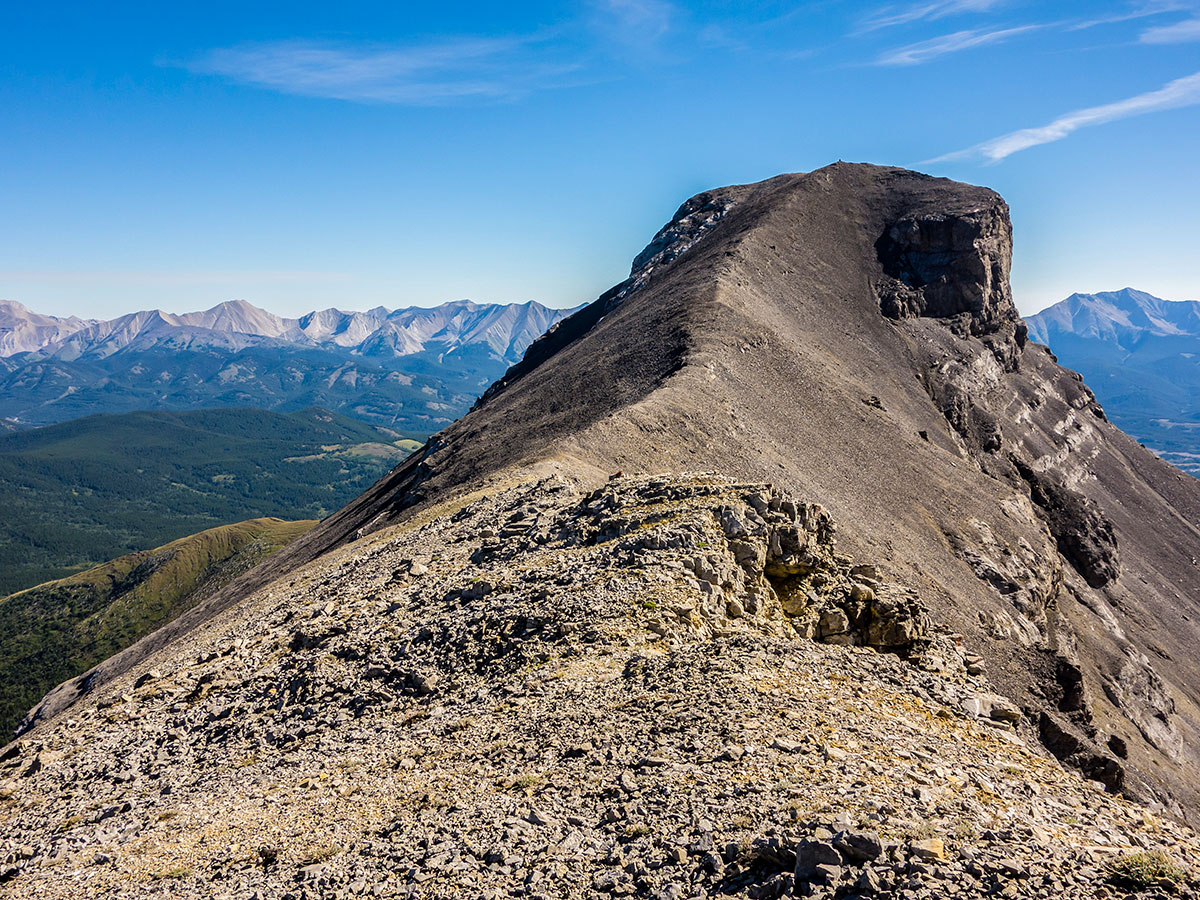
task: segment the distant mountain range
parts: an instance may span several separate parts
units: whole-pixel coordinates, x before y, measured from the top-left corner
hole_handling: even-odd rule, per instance
[[[1200,301],[1169,301],[1127,287],[1120,291],[1073,295],[1026,320],[1031,338],[1050,347],[1062,364],[1081,373],[1114,423],[1180,468],[1200,476]]]
[[[482,390],[519,360],[531,342],[574,310],[551,309],[539,304],[480,304],[462,299],[431,308],[314,311],[296,319],[277,316],[243,301],[225,302],[205,311],[176,315],[157,310],[141,311],[105,321],[41,315],[13,301],[0,301],[0,417],[8,428],[49,424],[94,413],[246,406],[288,411],[317,405],[407,432],[430,434],[464,413]]]

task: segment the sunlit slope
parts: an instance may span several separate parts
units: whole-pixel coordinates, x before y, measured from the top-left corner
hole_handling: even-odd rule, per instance
[[[269,517],[206,530],[155,549],[129,554],[64,579],[49,582],[0,599],[0,741],[6,738],[24,713],[51,687],[84,671],[162,625],[312,528],[315,520],[289,522]]]

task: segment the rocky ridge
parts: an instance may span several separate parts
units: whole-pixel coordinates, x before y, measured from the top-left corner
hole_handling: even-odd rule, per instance
[[[114,681],[0,755],[0,895],[16,897],[450,897],[957,896],[1103,897],[1141,887],[1147,896],[1192,896],[1199,843],[1191,830],[1087,783],[1040,749],[1025,711],[993,690],[982,658],[931,616],[921,597],[838,550],[829,512],[762,483],[741,483],[711,475],[617,477],[595,491],[556,476],[518,480],[436,505],[408,523],[376,532],[291,574]]]

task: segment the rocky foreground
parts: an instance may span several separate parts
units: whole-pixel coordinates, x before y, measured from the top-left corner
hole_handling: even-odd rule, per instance
[[[0,895],[7,897],[662,897],[1031,897],[1194,896],[1200,842],[1192,831],[1066,770],[1040,747],[1021,709],[993,692],[980,658],[932,620],[918,595],[882,582],[870,562],[839,556],[829,515],[765,485],[735,483],[712,476],[617,478],[588,495],[558,477],[518,482],[432,507],[413,522],[374,533],[286,577],[109,684],[0,754]]]

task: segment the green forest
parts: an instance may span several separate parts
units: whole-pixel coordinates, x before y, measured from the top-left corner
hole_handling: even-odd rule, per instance
[[[91,416],[37,429],[0,435],[0,596],[213,527],[259,517],[275,517],[286,520],[319,519],[343,506],[411,452],[425,436],[385,430],[316,407],[287,414],[255,409],[222,409],[180,412],[147,412]]]

